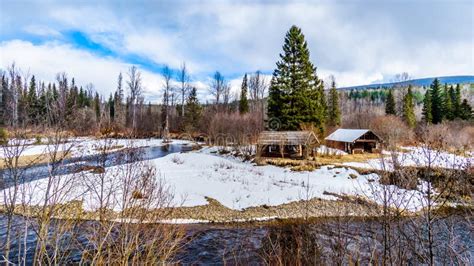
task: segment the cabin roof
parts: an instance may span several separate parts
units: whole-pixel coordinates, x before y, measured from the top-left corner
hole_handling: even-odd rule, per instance
[[[338,129],[324,139],[326,140],[341,142],[347,142],[351,143],[355,141],[361,137],[368,132],[370,132],[370,130],[366,129]]]
[[[319,141],[315,134],[311,131],[264,131],[259,134],[258,140],[258,144],[263,145],[307,145],[312,144],[319,143]]]

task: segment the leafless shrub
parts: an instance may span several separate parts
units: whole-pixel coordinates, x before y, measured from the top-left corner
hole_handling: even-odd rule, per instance
[[[214,145],[230,147],[233,147],[235,151],[244,156],[244,158],[248,159],[255,153],[255,149],[253,145],[256,141],[258,134],[264,129],[258,116],[251,113],[243,115],[235,113],[230,114],[226,113],[218,113],[211,119],[208,131],[210,137]]]
[[[96,116],[94,111],[90,108],[83,108],[75,111],[73,123],[72,121],[71,125],[71,129],[78,135],[82,135],[93,134],[97,129]]]
[[[97,203],[98,223],[91,227],[87,234],[89,237],[88,241],[95,244],[92,248],[85,251],[82,259],[83,263],[102,264],[135,264],[139,263],[154,264],[168,262],[180,247],[183,236],[183,232],[179,227],[163,224],[172,212],[173,202],[173,193],[161,178],[157,177],[155,169],[143,161],[139,161],[139,154],[125,154],[128,163],[111,168],[97,176],[85,179],[89,186]],[[113,145],[111,141],[103,140],[105,157],[106,146]]]
[[[308,224],[294,224],[290,223],[279,228],[276,230],[270,230],[269,237],[265,238],[261,252],[263,261],[267,265],[316,265],[323,261],[323,248],[317,240],[318,237]]]
[[[371,122],[370,127],[374,133],[381,137],[387,147],[388,148],[393,149],[399,144],[411,143],[413,140],[413,133],[411,129],[398,117],[394,116],[381,116],[376,118]]]
[[[474,128],[471,124],[461,121],[448,121],[440,124],[432,125],[428,125],[420,126],[417,130],[417,134],[420,141],[427,141],[434,144],[435,143],[444,145],[441,147],[436,147],[444,150],[458,153],[459,152],[463,153],[463,152],[471,150],[474,146]],[[431,134],[427,134],[428,131]]]

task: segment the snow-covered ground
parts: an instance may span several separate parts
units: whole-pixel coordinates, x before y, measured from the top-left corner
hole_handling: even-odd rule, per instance
[[[216,154],[211,154],[210,148],[202,151],[170,154],[150,161],[157,171],[157,177],[162,178],[174,194],[173,206],[195,206],[208,204],[205,197],[211,197],[228,207],[234,209],[241,209],[253,206],[268,205],[276,205],[316,197],[328,199],[336,198],[323,192],[327,192],[340,194],[365,196],[373,200],[380,202],[377,191],[381,188],[378,184],[378,176],[374,174],[366,175],[361,175],[349,168],[325,166],[310,172],[295,172],[288,169],[274,166],[257,166],[249,162],[244,162],[232,157],[223,157]],[[59,186],[62,190],[62,195],[55,202],[66,202],[74,200],[83,200],[83,207],[87,210],[96,210],[99,206],[97,194],[98,179],[96,174],[90,173],[61,176]],[[116,181],[125,172],[124,165],[106,168],[106,191],[112,192],[110,207],[119,211],[122,191]],[[26,202],[31,205],[37,205],[43,201],[47,183],[45,178],[21,185],[20,190],[25,197],[17,203]],[[403,205],[411,210],[420,208],[421,193],[417,191],[408,191],[391,186],[387,186],[394,191],[393,205]],[[4,194],[0,192],[0,204],[2,204]]]
[[[443,168],[458,169],[467,169],[473,166],[474,161],[474,157],[466,157],[442,151],[432,150],[425,147],[401,147],[408,152],[396,152],[396,159],[400,166],[415,166],[420,167],[427,166]],[[362,168],[382,170],[387,170],[389,171],[393,169],[393,160],[392,156],[387,156],[382,159],[372,159],[365,162],[350,162],[344,163],[344,165]]]

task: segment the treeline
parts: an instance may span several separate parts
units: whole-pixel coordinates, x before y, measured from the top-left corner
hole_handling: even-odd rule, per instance
[[[354,89],[347,92],[348,99],[353,100],[367,99],[372,102],[377,103],[384,104],[386,100],[390,90],[392,90],[395,88],[379,88],[377,89]],[[413,90],[412,95],[415,103],[420,105],[423,101],[424,97],[423,93],[419,90]]]
[[[436,124],[440,123],[444,120],[449,120],[451,121],[456,119],[469,120],[473,117],[472,108],[466,99],[461,100],[461,91],[460,86],[458,83],[455,88],[446,84],[444,86],[444,90],[441,86],[438,79],[435,79],[428,90],[426,91],[423,103],[423,122]]]
[[[164,69],[165,82],[160,89],[163,93],[162,102],[158,104],[146,103],[143,94],[143,87],[141,73],[136,67],[131,67],[125,75],[119,72],[116,90],[107,97],[98,93],[90,83],[84,87],[77,84],[74,78],[69,79],[66,73],[57,73],[56,82],[47,83],[37,80],[35,76],[24,75],[13,63],[7,70],[1,72],[0,109],[1,122],[4,126],[12,128],[22,127],[35,129],[42,131],[52,128],[59,127],[64,130],[69,130],[79,135],[94,134],[98,132],[114,133],[119,135],[150,136],[169,137],[170,134],[179,134],[185,132],[195,136],[201,134],[212,136],[233,132],[260,132],[263,128],[264,98],[269,84],[259,71],[245,75],[240,94],[231,95],[230,85],[220,72],[216,72],[209,86],[209,92],[214,98],[213,102],[199,103],[197,88],[192,86],[185,64],[178,71],[172,72],[168,67]],[[240,125],[240,129],[222,124],[226,122]]]
[[[89,84],[85,88],[77,86],[73,77],[69,82],[66,73],[61,73],[56,76],[57,83],[52,83],[38,82],[33,74],[30,78],[21,75],[19,70],[13,64],[7,71],[1,74],[1,106],[2,123],[7,126],[13,127],[26,126],[52,126],[69,121],[77,109],[92,108],[99,105],[99,95],[93,91],[93,86]]]
[[[456,119],[465,120],[470,120],[472,117],[472,109],[466,99],[462,100],[460,84],[457,84],[455,88],[446,84],[442,89],[438,79],[436,78],[431,85],[426,91],[422,102],[423,106],[422,111],[422,117],[421,121],[425,124],[436,124],[440,123],[444,120],[452,121]],[[397,108],[397,103],[392,90],[388,92],[385,102],[385,113],[388,115],[399,115],[402,117],[409,127],[414,128],[417,122],[415,112],[415,105],[416,103],[411,84],[407,89],[401,101],[401,108]],[[401,109],[401,112],[396,111]]]

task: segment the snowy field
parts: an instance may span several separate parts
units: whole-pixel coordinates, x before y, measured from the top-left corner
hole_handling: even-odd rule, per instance
[[[325,166],[310,172],[295,172],[288,169],[274,166],[258,166],[229,156],[225,157],[210,153],[213,149],[205,149],[200,151],[184,153],[176,153],[148,161],[156,168],[157,178],[161,178],[174,194],[173,206],[195,206],[208,204],[205,197],[214,198],[227,207],[238,210],[253,206],[268,205],[279,205],[285,203],[317,197],[325,199],[336,199],[334,197],[323,192],[334,193],[344,195],[358,195],[380,202],[377,191],[381,188],[377,181],[379,177],[375,174],[361,175],[349,168]],[[89,172],[84,172],[80,174],[61,176],[59,186],[62,190],[62,194],[56,198],[56,202],[68,202],[74,200],[81,200],[85,210],[95,210],[99,207],[99,203],[96,191],[98,184],[97,175]],[[126,165],[108,167],[105,174],[106,178],[105,186],[107,191],[113,192],[110,199],[110,206],[117,211],[121,208],[119,203],[123,193],[116,181],[125,171]],[[22,198],[18,199],[18,204],[24,202],[30,205],[36,205],[43,202],[47,183],[45,178],[21,185]],[[417,191],[408,191],[392,186],[388,187],[395,192],[392,205],[413,210],[421,208],[421,193]],[[0,205],[3,201],[4,193],[0,194]],[[142,144],[151,144],[144,140]]]
[[[408,152],[398,152],[396,158],[400,166],[412,166],[421,167],[425,166],[455,169],[469,169],[474,164],[474,157],[465,157],[442,151],[437,151],[422,147],[401,147]],[[383,170],[389,171],[393,170],[393,160],[390,155],[382,159],[371,159],[366,162],[350,162],[344,163],[344,165],[361,168]],[[390,153],[383,152],[387,155]]]

